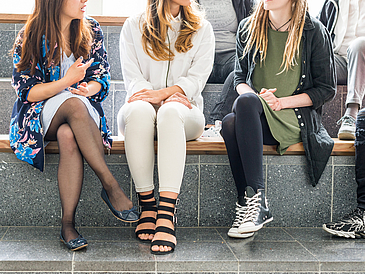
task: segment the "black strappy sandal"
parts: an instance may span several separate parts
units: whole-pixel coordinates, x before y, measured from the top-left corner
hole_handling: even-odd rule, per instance
[[[145,201],[154,198],[154,193],[152,190],[152,194],[142,195],[138,193],[139,199],[139,204],[141,207],[141,213],[143,212],[150,211],[157,212],[156,201],[157,200],[149,201]],[[147,239],[142,239],[138,236],[141,234],[155,234],[155,229],[141,229],[137,231],[135,231],[136,238],[141,241],[144,242],[151,242],[151,240]],[[143,217],[145,218],[140,218],[137,224],[137,226],[143,223],[151,223],[156,224],[156,218],[150,217]]]
[[[163,214],[158,213],[157,218],[165,219],[170,220],[174,227],[174,229],[168,228],[170,227],[161,226],[157,226],[155,232],[155,233],[160,232],[166,233],[172,235],[176,237],[175,232],[175,224],[176,205],[177,205],[179,200],[177,199],[173,199],[165,197],[160,197],[159,201],[162,202],[168,203],[173,205],[173,207],[163,206],[159,204],[158,209],[158,211],[164,211],[168,212],[173,213],[173,215]],[[151,242],[151,246],[150,250],[152,254],[157,255],[165,255],[174,252],[175,247],[176,245],[172,242],[164,240],[155,240]],[[171,251],[154,251],[152,250],[152,246],[166,246],[171,247]]]

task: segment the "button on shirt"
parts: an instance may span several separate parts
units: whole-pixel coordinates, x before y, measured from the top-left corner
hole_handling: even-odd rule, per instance
[[[202,20],[202,25],[193,36],[192,41],[193,46],[187,53],[178,53],[175,49],[174,45],[179,33],[181,22],[180,15],[171,22],[173,28],[168,30],[168,39],[166,39],[166,44],[170,44],[170,48],[175,55],[173,61],[158,61],[154,60],[143,50],[142,43],[142,33],[141,33],[143,18],[143,14],[127,18],[123,27],[120,40],[120,48],[122,68],[123,75],[127,92],[126,102],[135,93],[143,89],[147,89],[158,90],[166,87],[166,79],[168,87],[175,85],[179,86],[184,92],[191,103],[203,111],[203,99],[201,93],[212,70],[214,57],[214,34],[211,24],[206,20]]]
[[[352,41],[359,37],[365,37],[365,0],[349,0],[349,8],[348,15],[344,14],[341,14],[341,8],[340,11],[340,16],[348,16],[347,22],[347,26],[344,38],[338,52],[343,57],[347,58],[347,49]],[[346,18],[343,18],[343,21],[346,22]]]

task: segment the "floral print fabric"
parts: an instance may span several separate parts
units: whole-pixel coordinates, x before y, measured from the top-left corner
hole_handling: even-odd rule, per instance
[[[41,57],[36,67],[36,72],[31,76],[29,68],[25,71],[18,72],[15,66],[20,60],[23,39],[24,29],[19,32],[16,42],[16,46],[13,56],[13,62],[14,66],[12,80],[12,85],[16,92],[18,97],[14,105],[11,118],[9,136],[10,144],[17,158],[28,163],[42,171],[44,170],[44,150],[43,129],[41,123],[41,114],[43,107],[45,101],[33,102],[28,102],[27,97],[30,89],[37,84],[52,82],[60,79],[60,65],[48,66],[46,55],[46,49],[45,45],[46,41],[45,37],[43,36],[42,52]],[[83,82],[98,81],[102,87],[98,93],[88,98],[94,108],[98,111],[101,118],[101,133],[103,138],[103,142],[106,147],[110,148],[112,143],[111,134],[108,128],[101,103],[107,96],[109,92],[110,80],[109,65],[107,59],[107,53],[104,47],[102,30],[98,22],[91,18],[87,18],[89,21],[94,35],[90,54],[88,59],[84,60],[85,63],[92,58],[95,60],[87,70]]]

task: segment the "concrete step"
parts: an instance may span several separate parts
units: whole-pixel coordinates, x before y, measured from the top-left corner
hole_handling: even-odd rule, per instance
[[[88,241],[89,245],[86,249],[71,253],[59,240],[59,227],[0,227],[0,273],[9,272],[16,273],[20,272],[85,273],[101,272],[112,273],[227,273],[262,273],[364,273],[365,261],[365,239],[347,239],[331,236],[319,228],[264,228],[250,238],[244,239],[231,239],[227,237],[227,228],[177,228],[177,239],[178,243],[174,253],[164,256],[158,256],[150,254],[149,249],[150,245],[137,241],[134,237],[133,228],[98,228],[82,227],[78,229]]]

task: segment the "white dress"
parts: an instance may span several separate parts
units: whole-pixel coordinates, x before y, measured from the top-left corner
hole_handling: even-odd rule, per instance
[[[86,97],[78,95],[71,93],[67,88],[59,93],[52,97],[47,100],[44,105],[42,113],[42,123],[44,132],[44,136],[45,136],[51,123],[54,116],[58,109],[67,99],[75,97],[83,101],[88,110],[90,115],[96,123],[99,128],[100,124],[100,118],[99,114],[96,109],[92,106],[90,102]],[[70,67],[76,61],[74,56],[72,53],[68,58],[64,52],[64,54],[61,63],[61,78],[63,78]]]

